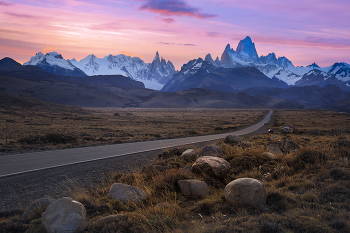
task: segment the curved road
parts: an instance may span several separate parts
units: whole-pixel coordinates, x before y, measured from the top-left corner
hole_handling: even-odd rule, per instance
[[[261,128],[266,123],[269,121],[273,111],[270,111],[263,120],[256,124],[241,130],[233,132],[222,134],[182,138],[152,141],[148,141],[102,146],[78,148],[38,152],[0,156],[0,178],[29,172],[75,164],[99,160],[109,158],[133,154],[143,152],[190,144],[220,139],[230,135],[234,135],[239,136],[249,134]]]

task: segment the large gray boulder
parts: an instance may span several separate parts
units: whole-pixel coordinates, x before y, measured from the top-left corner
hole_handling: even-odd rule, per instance
[[[80,203],[68,197],[64,197],[52,203],[46,210],[42,215],[42,219],[41,220],[42,224],[48,233],[56,233],[60,232],[69,233],[75,233],[84,232],[87,226],[86,213],[85,207]]]
[[[148,198],[148,196],[144,191],[137,187],[120,183],[114,183],[111,187],[109,191],[109,196],[110,198],[122,201],[125,205],[128,201],[135,202],[141,202],[146,199]]]
[[[232,204],[239,204],[247,206],[254,208],[262,208],[266,203],[267,197],[265,187],[263,182],[250,178],[240,178],[229,183],[225,188],[224,192],[226,201]]]
[[[115,215],[111,215],[100,218],[97,221],[96,219],[95,225],[99,227],[102,227],[108,224],[113,223],[118,223],[120,221],[126,221],[128,219],[128,215],[122,214],[113,214]]]
[[[192,172],[196,173],[200,173],[203,172],[208,175],[212,177],[221,179],[226,177],[230,169],[230,165],[225,159],[217,157],[207,156],[202,157],[198,158],[192,166]]]
[[[50,205],[54,202],[54,200],[49,198],[43,198],[36,200],[30,204],[22,215],[21,218],[24,222],[28,222],[34,219],[39,218],[40,218],[42,214],[48,207]]]
[[[209,189],[207,184],[203,181],[195,179],[191,179],[187,180],[180,180],[178,181],[178,185],[181,191],[182,195],[186,196],[187,197],[198,199],[200,199],[204,198],[209,195]]]
[[[290,153],[300,149],[300,146],[296,143],[293,141],[287,139],[285,140],[281,143],[281,148],[284,154],[285,153]]]
[[[206,156],[219,157],[221,158],[223,154],[223,152],[221,148],[217,145],[209,145],[202,148],[201,149],[198,153],[197,158],[198,160],[198,158]]]

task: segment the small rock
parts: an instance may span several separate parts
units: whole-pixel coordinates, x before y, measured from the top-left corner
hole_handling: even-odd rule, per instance
[[[182,158],[187,161],[190,161],[195,159],[196,151],[193,149],[188,149],[182,153],[181,158]]]
[[[221,148],[217,145],[209,145],[202,148],[201,149],[198,153],[197,159],[204,156],[219,157],[221,158],[223,154],[223,152]]]
[[[271,159],[275,159],[278,157],[276,155],[269,152],[263,152],[262,155],[267,158]]]
[[[126,221],[128,219],[128,215],[122,214],[113,214],[115,215],[110,215],[105,217],[99,218],[100,219],[96,220],[95,225],[99,227],[102,227],[106,225],[115,222],[113,223],[118,223],[120,221]]]
[[[287,139],[285,140],[281,143],[281,149],[283,152],[284,153],[290,153],[295,151],[301,148],[300,147],[297,143],[296,143],[290,140]]]
[[[265,189],[263,182],[250,178],[240,178],[233,181],[228,184],[225,188],[224,192],[226,201],[232,204],[238,203],[247,206],[255,208],[262,208],[266,203],[267,197]]]
[[[21,217],[22,220],[26,222],[28,222],[34,219],[41,217],[41,215],[44,211],[45,212],[49,205],[51,205],[54,201],[53,199],[47,198],[41,198],[31,203],[27,208]]]
[[[203,172],[208,175],[212,177],[221,179],[226,177],[230,169],[230,165],[225,159],[217,157],[207,156],[202,157],[198,158],[192,166],[192,172],[196,173],[200,173]]]
[[[141,202],[146,199],[148,198],[148,196],[144,191],[137,187],[120,183],[114,183],[111,187],[109,191],[109,196],[110,198],[122,201],[125,205],[128,201],[135,202]]]
[[[59,232],[70,233],[77,233],[84,232],[87,226],[86,213],[84,206],[80,203],[68,197],[64,197],[52,203],[46,210],[42,215],[41,223],[44,227],[48,233],[55,233]]]
[[[179,180],[178,183],[180,189],[182,194],[187,197],[198,199],[201,199],[206,197],[209,193],[208,185],[203,181],[202,181],[195,179],[191,179],[187,180]]]

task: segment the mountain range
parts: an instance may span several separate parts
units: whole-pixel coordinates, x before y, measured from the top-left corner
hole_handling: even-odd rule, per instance
[[[144,83],[147,88],[158,90],[162,88],[172,77],[175,72],[175,67],[170,61],[166,62],[164,58],[160,58],[158,51],[152,63],[146,63],[141,59],[137,57],[132,57],[122,54],[114,56],[113,55],[109,55],[103,58],[99,58],[92,54],[79,61],[74,58],[71,60],[67,60],[63,59],[62,55],[55,52],[51,52],[44,55],[43,53],[39,52],[23,65],[30,66],[35,66],[47,72],[62,76],[80,77],[100,75],[122,75]]]
[[[69,60],[63,59],[62,55],[56,52],[52,52],[45,54],[39,52],[23,65],[34,66],[51,73],[62,76],[79,77],[101,75],[121,75],[126,76],[138,81],[142,81],[147,88],[166,91],[181,90],[185,90],[189,88],[205,88],[216,91],[235,91],[245,89],[250,82],[250,88],[254,88],[261,85],[261,88],[269,88],[294,86],[309,86],[313,85],[324,86],[328,84],[334,84],[346,91],[350,91],[350,65],[343,63],[335,63],[331,66],[322,68],[314,63],[305,67],[299,66],[295,67],[291,61],[285,57],[276,57],[275,53],[270,53],[266,56],[259,56],[255,46],[249,35],[238,43],[236,50],[232,49],[230,44],[227,44],[220,58],[213,59],[210,54],[207,54],[204,60],[202,58],[194,59],[183,65],[180,71],[176,71],[174,66],[171,62],[161,58],[158,51],[152,63],[146,63],[141,59],[137,57],[132,57],[121,54],[115,56],[109,55],[103,58],[99,58],[92,54],[79,61],[75,59]],[[235,84],[236,76],[229,76],[234,73],[232,69],[243,67],[254,67],[263,74],[256,73],[257,77],[266,76],[263,84],[258,82],[250,75],[247,79],[245,85],[242,85],[242,79]],[[204,78],[202,76],[205,70],[211,73]],[[202,79],[194,82],[200,75]],[[219,81],[224,76],[225,80]],[[266,77],[271,80],[267,81]]]
[[[203,84],[203,88],[193,88],[189,85],[187,90],[175,90],[171,92],[158,91],[145,88],[143,83],[121,75],[102,75],[78,77],[74,76],[60,76],[47,72],[36,66],[22,65],[10,58],[2,58],[0,62],[0,91],[6,92],[16,96],[26,95],[44,101],[81,107],[129,107],[184,108],[290,108],[294,109],[309,108],[324,108],[350,112],[350,93],[333,84],[328,84],[323,87],[315,86],[289,87],[284,83],[276,79],[270,79],[254,67],[219,68],[207,61],[196,59],[189,63],[199,68],[193,71],[198,80],[194,79],[194,83],[198,82]],[[227,81],[226,87],[213,84],[213,80],[220,78]],[[230,81],[239,85],[243,90],[234,89],[229,85]],[[245,78],[260,85],[247,85]],[[318,80],[318,78],[313,78],[310,72],[310,80]],[[208,90],[209,88],[221,90],[220,91]],[[227,77],[219,75],[227,73]],[[327,80],[335,78],[327,76]],[[209,87],[204,84],[209,83]],[[204,81],[212,79],[209,82]]]

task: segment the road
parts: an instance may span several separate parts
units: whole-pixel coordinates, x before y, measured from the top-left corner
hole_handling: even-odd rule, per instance
[[[59,150],[46,151],[30,153],[16,154],[0,156],[0,178],[36,171],[53,168],[105,159],[145,152],[183,145],[215,140],[223,138],[229,135],[235,135],[240,136],[252,133],[262,127],[269,121],[272,114],[272,110],[258,123],[243,129],[235,132],[220,134],[172,139],[139,142],[91,147],[78,148]]]

